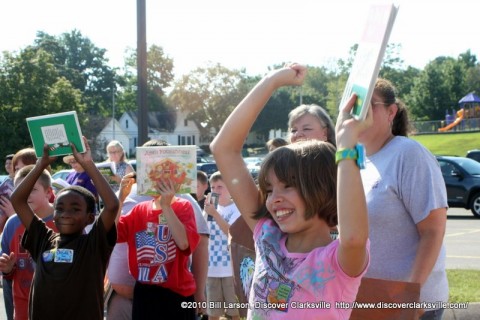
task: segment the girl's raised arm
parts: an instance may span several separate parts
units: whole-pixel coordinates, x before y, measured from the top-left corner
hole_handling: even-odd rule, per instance
[[[337,205],[339,232],[339,240],[338,259],[343,271],[350,276],[357,276],[364,270],[368,262],[367,246],[368,236],[368,214],[364,191],[359,168],[355,160],[345,159],[338,162],[337,181]],[[354,148],[362,131],[372,125],[373,121],[372,110],[369,110],[365,121],[358,121],[351,118],[350,113],[357,97],[353,95],[341,111],[337,120],[336,129],[337,150],[348,149]]]
[[[258,189],[245,164],[241,153],[244,142],[254,122],[265,105],[275,90],[282,86],[289,85],[301,85],[306,75],[306,68],[298,64],[292,64],[281,69],[275,70],[264,77],[249,93],[239,104],[230,115],[213,141],[210,146],[220,172],[235,203],[249,227],[253,230],[256,224],[257,220],[253,219],[253,215],[262,207],[262,201]]]

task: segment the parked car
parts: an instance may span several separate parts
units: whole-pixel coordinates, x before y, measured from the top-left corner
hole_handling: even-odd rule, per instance
[[[471,150],[467,151],[466,157],[469,158],[470,158],[478,162],[480,162],[480,150],[478,149],[473,149],[475,150]]]
[[[243,158],[247,166],[247,168],[252,176],[252,177],[256,179],[258,176],[263,159],[262,157],[247,157]]]
[[[52,180],[59,179],[66,180],[67,176],[74,170],[72,169],[63,169],[56,172],[51,176],[52,178]]]
[[[208,163],[197,163],[197,170],[200,170],[206,173],[209,179],[214,172],[219,171],[215,162],[210,162]]]
[[[451,207],[456,207],[470,209],[474,216],[480,218],[480,163],[469,158],[453,156],[437,156],[437,160],[440,166],[445,182],[447,191],[448,205]]]

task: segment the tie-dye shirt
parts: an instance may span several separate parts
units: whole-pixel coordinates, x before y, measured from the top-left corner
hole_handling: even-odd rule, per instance
[[[343,272],[339,264],[337,256],[338,240],[334,240],[326,246],[317,248],[308,253],[289,253],[285,246],[287,235],[281,231],[273,220],[265,218],[258,222],[254,231],[254,236],[256,251],[256,258],[253,284],[250,293],[248,319],[348,319],[351,313],[350,307],[356,296],[363,275],[367,268],[358,277],[350,277]]]

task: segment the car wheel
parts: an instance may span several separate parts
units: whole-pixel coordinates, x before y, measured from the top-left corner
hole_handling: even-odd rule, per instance
[[[480,218],[480,192],[474,195],[471,200],[470,207],[472,212],[476,217]]]

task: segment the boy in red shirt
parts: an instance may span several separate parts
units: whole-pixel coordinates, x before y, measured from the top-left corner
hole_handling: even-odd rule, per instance
[[[117,242],[128,242],[128,255],[130,273],[136,280],[134,289],[132,317],[133,320],[139,319],[143,320],[164,318],[169,319],[194,319],[195,315],[194,295],[196,287],[194,278],[188,267],[189,256],[195,249],[199,241],[193,209],[190,203],[186,200],[175,197],[175,184],[167,178],[157,184],[160,195],[152,200],[137,204],[128,214],[120,217],[117,227],[118,233]]]

